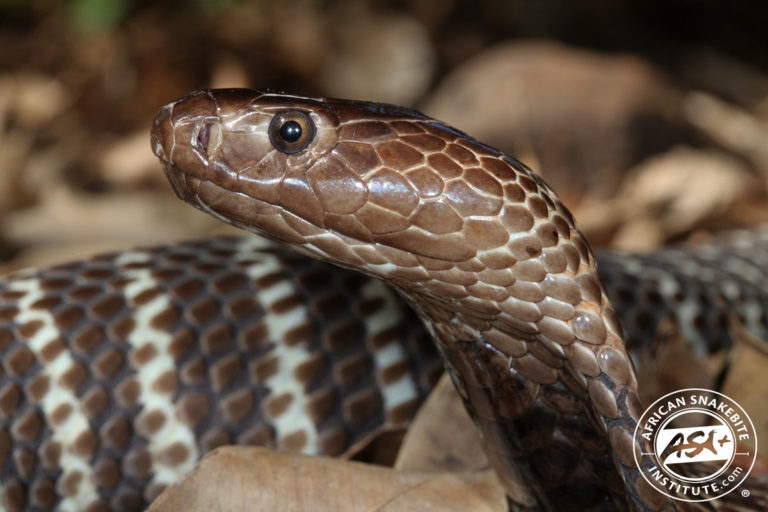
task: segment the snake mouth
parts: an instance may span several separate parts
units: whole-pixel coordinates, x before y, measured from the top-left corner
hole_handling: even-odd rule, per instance
[[[166,170],[166,174],[177,197],[199,210],[212,216],[223,222],[281,244],[290,246],[298,252],[315,257],[323,257],[306,246],[306,241],[286,223],[285,218],[281,213],[280,208],[260,200],[241,193],[237,193],[207,179],[196,178],[170,165]]]
[[[188,202],[192,202],[187,198],[191,197],[190,194],[191,189],[196,187],[195,186],[192,179],[188,180],[186,174],[175,168],[165,163],[164,168],[165,174],[170,184],[172,189],[178,198]]]

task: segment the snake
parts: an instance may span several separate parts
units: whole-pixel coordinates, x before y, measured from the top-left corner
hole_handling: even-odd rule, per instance
[[[0,347],[4,367],[0,382],[0,497],[5,510],[142,510],[169,485],[182,478],[202,455],[226,444],[257,444],[316,455],[351,456],[383,431],[406,426],[445,367],[478,430],[487,456],[507,492],[510,508],[530,510],[695,510],[720,506],[759,510],[766,505],[760,492],[747,501],[735,493],[696,508],[658,493],[639,476],[633,433],[642,409],[632,358],[648,348],[654,332],[665,319],[673,319],[697,355],[727,351],[733,343],[726,325],[732,316],[763,340],[768,329],[764,269],[768,261],[768,235],[737,235],[697,248],[668,249],[649,254],[593,253],[570,213],[547,184],[525,165],[464,133],[412,109],[380,103],[305,97],[243,89],[200,90],[163,106],[154,120],[150,141],[176,194],[197,208],[260,236],[221,237],[112,253],[47,269],[19,271],[0,282]]]

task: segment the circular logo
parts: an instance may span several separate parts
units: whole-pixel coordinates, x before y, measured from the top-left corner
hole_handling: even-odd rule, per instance
[[[645,480],[660,492],[673,499],[692,502],[709,501],[720,497],[734,490],[746,479],[756,460],[757,438],[752,421],[740,405],[725,395],[711,390],[690,388],[668,394],[655,401],[644,413],[638,422],[634,435],[642,450],[635,452],[635,459]]]

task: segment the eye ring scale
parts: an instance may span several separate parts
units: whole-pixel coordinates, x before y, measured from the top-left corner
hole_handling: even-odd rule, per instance
[[[287,154],[295,154],[307,148],[314,140],[316,133],[316,128],[314,123],[307,113],[299,110],[285,110],[275,115],[270,124],[268,132],[270,140],[274,147],[280,151]]]

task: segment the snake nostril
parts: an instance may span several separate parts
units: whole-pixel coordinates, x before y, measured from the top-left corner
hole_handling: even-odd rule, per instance
[[[209,120],[200,124],[196,134],[192,141],[192,146],[206,159],[212,156],[216,149],[221,143],[223,134],[220,123],[213,120]]]
[[[211,127],[210,123],[204,123],[200,128],[198,132],[196,141],[195,146],[201,151],[207,154],[208,147],[210,140],[211,131]]]

